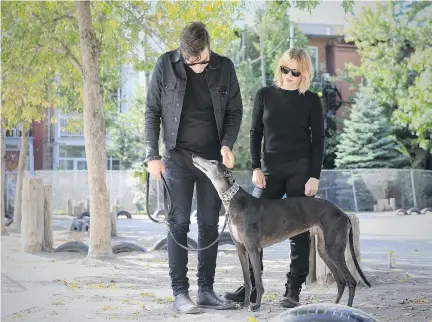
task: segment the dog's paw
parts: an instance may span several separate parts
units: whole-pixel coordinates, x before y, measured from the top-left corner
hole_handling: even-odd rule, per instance
[[[248,311],[251,312],[255,312],[259,311],[260,307],[260,305],[254,304],[250,303],[252,304],[249,304]]]

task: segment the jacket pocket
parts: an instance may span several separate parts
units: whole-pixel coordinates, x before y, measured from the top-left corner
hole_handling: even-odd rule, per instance
[[[224,112],[225,111],[228,103],[229,91],[229,90],[228,86],[221,86],[219,89],[219,94],[220,98],[221,108]]]
[[[165,81],[163,85],[161,99],[161,103],[163,108],[170,108],[173,102],[174,98],[176,85],[176,81]]]

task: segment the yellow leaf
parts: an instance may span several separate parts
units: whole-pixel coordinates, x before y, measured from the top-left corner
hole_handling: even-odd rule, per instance
[[[207,3],[206,7],[206,11],[209,13],[213,12],[212,11],[212,7],[211,3]]]
[[[258,320],[254,317],[252,316],[248,318],[248,321],[251,322],[258,322]]]

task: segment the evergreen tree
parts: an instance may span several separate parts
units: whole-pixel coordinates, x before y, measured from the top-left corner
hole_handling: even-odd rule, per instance
[[[402,146],[392,134],[392,128],[382,106],[380,105],[372,88],[368,87],[361,87],[359,92],[356,96],[355,103],[351,109],[350,119],[344,122],[344,130],[341,135],[340,142],[337,149],[335,165],[339,168],[398,168],[408,165],[408,158],[402,153]]]

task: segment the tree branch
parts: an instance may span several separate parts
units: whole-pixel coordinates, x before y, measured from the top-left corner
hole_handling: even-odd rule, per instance
[[[68,19],[72,20],[74,18],[73,16],[69,14],[65,14],[65,15],[60,16],[53,19],[53,21],[55,24],[64,19]]]
[[[432,2],[430,1],[422,1],[420,2],[414,2],[412,5],[411,10],[407,13],[409,22],[410,21],[412,21],[418,13],[422,12],[424,9],[432,5]]]
[[[73,54],[69,47],[61,40],[55,35],[55,26],[57,22],[63,19],[72,18],[74,17],[70,15],[64,15],[53,19],[54,24],[47,27],[51,30],[53,37],[53,39],[60,43],[64,51],[64,53],[74,67],[82,74],[83,74],[83,69],[80,63],[76,57]],[[37,14],[33,13],[33,16],[37,18],[39,22],[46,25],[47,23],[43,21],[42,20]]]
[[[62,41],[56,37],[57,40],[61,45],[67,58],[68,58],[74,67],[82,74],[83,74],[83,69],[80,63],[76,57],[74,56],[72,52],[67,45],[62,42],[64,41]]]

